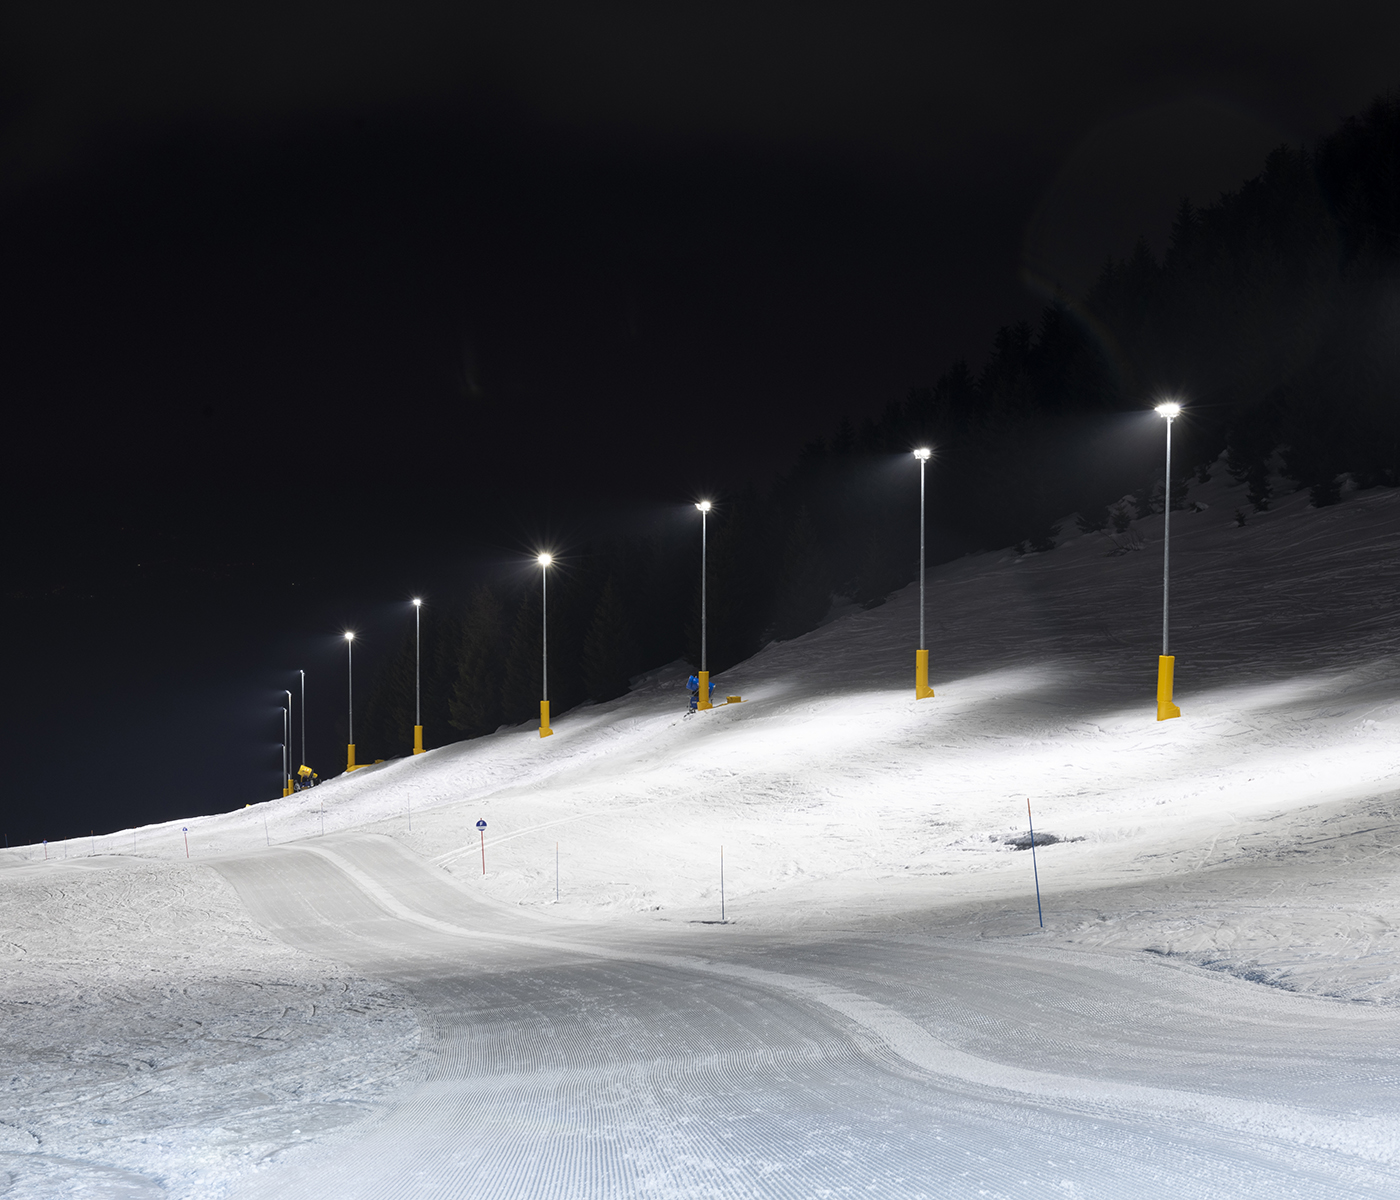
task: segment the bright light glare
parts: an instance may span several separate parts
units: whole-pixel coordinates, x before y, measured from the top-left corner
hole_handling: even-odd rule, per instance
[[[421,607],[422,603],[422,600],[418,598],[413,598],[412,602],[415,607]]]
[[[347,631],[344,635],[345,640],[350,641],[354,641],[355,635],[353,632]]]
[[[1155,411],[1161,416],[1169,420],[1178,416],[1181,411],[1181,405],[1175,402],[1165,402],[1156,406]]]
[[[542,566],[546,567],[552,564],[552,555],[548,553],[542,553],[537,557],[537,562]]]
[[[703,513],[708,513],[711,509],[711,502],[705,499],[694,506]]]
[[[919,448],[913,451],[915,457],[921,461],[927,461],[931,456],[931,450],[927,448]]]

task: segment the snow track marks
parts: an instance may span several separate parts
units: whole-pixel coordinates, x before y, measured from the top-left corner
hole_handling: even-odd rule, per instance
[[[539,923],[472,902],[465,891],[384,838],[348,837],[315,847],[224,867],[242,895],[285,936],[348,956],[358,969],[390,971],[430,1014],[436,1058],[429,1081],[404,1099],[354,1153],[291,1159],[257,1181],[259,1197],[316,1195],[334,1178],[355,1197],[462,1196],[482,1197],[924,1195],[1040,1195],[1051,1174],[1087,1195],[1353,1195],[1394,1189],[1398,1130],[1391,1116],[1350,1114],[1203,1087],[1191,1090],[1047,1070],[973,1054],[936,1036],[910,1015],[847,986],[772,968],[781,950],[759,965],[657,951],[653,946],[543,934]],[[1014,955],[968,954],[960,970],[1000,973],[1013,989],[1026,972]],[[330,895],[335,916],[319,927],[298,906],[326,910]],[[1003,1157],[1013,1138],[1024,1154]]]

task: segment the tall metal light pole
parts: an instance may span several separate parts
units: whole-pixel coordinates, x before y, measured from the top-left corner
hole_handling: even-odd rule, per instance
[[[539,736],[543,738],[552,735],[553,731],[550,725],[550,717],[547,684],[548,670],[547,625],[547,579],[548,569],[552,563],[552,555],[546,552],[538,554],[537,561],[542,569],[542,694],[540,709],[540,719]]]
[[[292,712],[292,694],[290,690],[283,689],[287,702],[285,711],[284,732],[284,767],[283,796],[291,795],[290,752],[290,720]]]
[[[300,714],[301,718],[301,765],[306,765],[305,698],[305,672],[303,668],[299,672],[301,683],[300,687],[301,697]]]
[[[913,452],[920,466],[919,548],[919,645],[916,655],[916,699],[932,698],[935,694],[928,682],[928,651],[926,647],[925,628],[925,525],[926,465],[931,456],[930,448],[918,448]]]
[[[1155,411],[1166,420],[1166,452],[1164,506],[1164,534],[1162,616],[1162,648],[1159,664],[1157,691],[1157,721],[1180,717],[1180,709],[1173,702],[1174,670],[1174,656],[1169,656],[1168,633],[1169,599],[1169,544],[1171,501],[1171,434],[1172,422],[1181,412],[1180,404],[1173,402],[1164,402],[1156,407]]]
[[[421,718],[421,615],[422,599],[416,598],[412,601],[415,613],[415,710],[414,747],[413,751],[415,755],[423,753],[423,730]]]
[[[710,501],[704,500],[695,505],[702,517],[701,615],[702,620],[700,662],[699,666],[697,708],[701,710],[711,709],[707,652],[707,517],[712,506]]]
[[[356,769],[355,758],[355,746],[353,732],[353,643],[355,635],[352,631],[346,631],[344,637],[347,645],[348,721],[347,774]]]

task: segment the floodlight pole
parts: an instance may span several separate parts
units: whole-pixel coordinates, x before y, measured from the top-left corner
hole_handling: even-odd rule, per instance
[[[1164,493],[1164,533],[1162,611],[1162,648],[1159,664],[1157,691],[1157,721],[1180,717],[1180,708],[1173,703],[1174,673],[1174,657],[1168,654],[1169,612],[1169,562],[1171,491],[1171,440],[1172,422],[1180,412],[1180,406],[1172,401],[1157,406],[1156,411],[1166,420],[1166,447]]]
[[[353,734],[353,649],[354,633],[348,631],[344,634],[347,646],[348,724],[347,774],[356,769],[355,758],[355,746]]]
[[[701,581],[702,619],[702,636],[700,662],[700,671],[708,675],[707,651],[707,512],[702,509],[702,577]]]
[[[423,729],[421,717],[421,614],[422,600],[416,597],[413,601],[415,616],[415,702],[414,755],[423,753]]]
[[[932,453],[927,447],[914,450],[920,469],[919,545],[919,645],[916,655],[916,699],[932,698],[935,694],[928,682],[928,652],[926,646],[925,615],[925,584],[926,562],[925,546],[926,522],[926,465]]]
[[[284,765],[283,796],[291,795],[290,752],[290,719],[292,711],[292,692],[288,689],[284,689],[287,701],[284,724]]]
[[[547,579],[548,569],[552,562],[552,555],[542,552],[536,559],[542,569],[541,579],[542,583],[542,696],[540,708],[540,723],[539,734],[541,738],[551,736],[553,731],[550,725],[550,717],[547,684],[548,654],[547,641]]]
[[[301,721],[301,765],[306,765],[306,739],[305,716],[305,670],[299,670],[301,699],[300,711]]]
[[[696,503],[696,507],[702,514],[702,561],[701,584],[702,630],[700,658],[700,668],[697,678],[698,682],[697,709],[706,710],[711,709],[707,652],[707,517],[712,505],[709,500]]]
[[[1168,656],[1169,606],[1169,561],[1171,494],[1171,440],[1172,418],[1169,414],[1166,419],[1165,481],[1164,508],[1163,588],[1162,602],[1162,656]]]

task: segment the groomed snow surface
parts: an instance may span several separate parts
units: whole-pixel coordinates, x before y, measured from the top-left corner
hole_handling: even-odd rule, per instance
[[[1297,494],[1237,525],[1242,493],[1220,470],[1173,519],[1173,637],[1181,720],[1155,722],[1162,518],[1142,519],[1128,535],[1070,535],[1049,554],[973,556],[930,572],[928,606],[934,700],[913,700],[917,587],[761,653],[717,680],[743,703],[686,716],[682,664],[648,675],[625,699],[564,714],[549,740],[524,727],[354,773],[309,792],[213,817],[9,852],[1,861],[5,1107],[0,1116],[0,1195],[235,1197],[1315,1197],[1400,1195],[1400,652],[1400,493],[1369,491],[1319,511]],[[1035,811],[1045,927],[1038,927],[1026,801]]]

